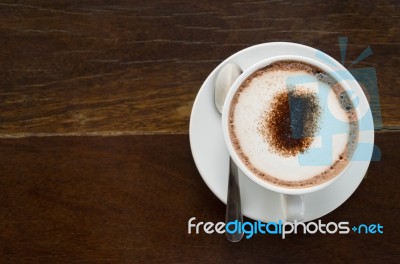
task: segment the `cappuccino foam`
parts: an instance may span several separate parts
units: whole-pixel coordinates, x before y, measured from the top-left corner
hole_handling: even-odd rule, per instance
[[[334,80],[331,76],[317,68],[306,63],[293,61],[279,61],[257,71],[248,77],[241,85],[234,96],[230,107],[229,120],[229,129],[230,137],[236,152],[245,165],[256,175],[260,178],[275,185],[292,188],[308,187],[320,184],[338,175],[346,166],[350,160],[355,147],[358,133],[358,126],[356,113],[349,97],[342,86]]]

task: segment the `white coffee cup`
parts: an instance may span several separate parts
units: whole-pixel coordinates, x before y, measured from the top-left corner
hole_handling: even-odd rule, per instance
[[[346,167],[336,176],[329,180],[313,186],[304,188],[298,188],[279,186],[261,179],[252,172],[241,160],[233,147],[228,127],[229,121],[229,112],[232,100],[237,90],[241,85],[250,75],[258,70],[278,61],[299,61],[316,67],[327,73],[337,81],[345,90],[349,94],[355,95],[358,99],[358,104],[355,109],[359,123],[363,121],[362,117],[370,108],[363,90],[348,71],[337,71],[331,66],[309,58],[300,56],[278,56],[269,58],[261,61],[247,68],[237,79],[233,84],[226,97],[222,114],[222,121],[223,135],[230,155],[237,166],[244,174],[257,184],[264,188],[281,194],[283,211],[287,221],[302,221],[304,218],[304,213],[307,208],[304,208],[304,204],[302,195],[313,192],[319,191],[327,187],[339,178],[344,176],[349,177],[351,175],[346,175],[346,171],[352,163],[351,159]],[[363,134],[359,132],[358,142],[373,142],[372,138],[367,139],[363,138]],[[357,152],[357,146],[356,148],[354,152]],[[359,124],[361,127],[363,124]]]

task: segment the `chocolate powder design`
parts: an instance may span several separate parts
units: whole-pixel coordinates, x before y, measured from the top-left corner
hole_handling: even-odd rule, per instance
[[[284,91],[277,94],[273,99],[269,111],[263,112],[262,122],[258,129],[262,136],[267,141],[272,151],[285,157],[294,156],[300,153],[304,153],[311,145],[315,136],[319,129],[319,123],[321,112],[318,97],[313,93],[299,89],[294,90]]]

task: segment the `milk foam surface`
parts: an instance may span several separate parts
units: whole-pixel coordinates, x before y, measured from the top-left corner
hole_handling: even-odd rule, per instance
[[[244,89],[240,89],[236,97],[237,102],[232,106],[231,113],[234,126],[234,133],[239,146],[239,152],[247,159],[249,164],[262,174],[268,175],[281,181],[289,182],[304,181],[323,174],[330,170],[334,163],[342,159],[349,141],[350,128],[348,114],[341,106],[330,84],[325,82],[315,74],[301,70],[273,70],[255,76],[244,85]],[[287,91],[290,85],[292,89],[307,91],[315,94],[319,101],[321,112],[318,123],[319,128],[308,150],[295,156],[284,156],[274,151],[259,131],[259,126],[263,121],[263,113],[268,112],[272,101],[277,93]],[[299,82],[302,77],[305,81]],[[332,138],[327,140],[327,136]]]

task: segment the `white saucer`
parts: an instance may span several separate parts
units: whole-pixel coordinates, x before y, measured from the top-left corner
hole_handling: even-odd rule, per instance
[[[214,104],[214,85],[216,76],[220,69],[228,62],[236,63],[244,70],[261,60],[274,56],[285,55],[298,55],[308,57],[324,63],[329,56],[307,46],[292,43],[280,42],[274,42],[253,46],[238,52],[228,58],[212,71],[201,87],[194,103],[191,115],[189,132],[191,148],[195,163],[204,181],[211,190],[222,202],[226,203],[227,194],[229,154],[224,142],[221,125],[221,116]],[[371,161],[365,160],[352,162],[345,174],[323,190],[304,195],[305,211],[305,221],[311,221],[329,213],[346,201],[357,188],[361,182]],[[240,172],[239,176],[242,205],[242,211],[244,215],[254,220],[261,220],[265,222],[283,220],[284,216],[281,207],[281,195],[261,187]],[[363,147],[363,157],[372,157],[374,131],[362,131],[366,135],[368,147]],[[372,116],[369,111],[364,119],[373,128]],[[341,64],[332,59],[335,67],[339,70],[346,70]],[[364,95],[362,99],[368,104]]]

